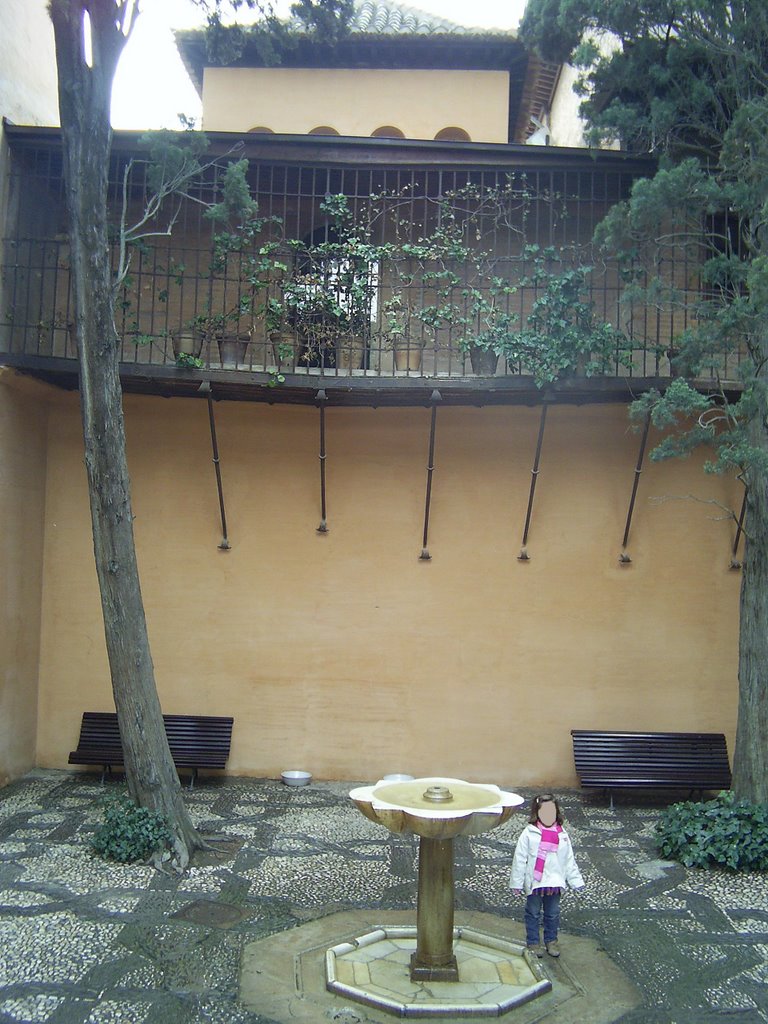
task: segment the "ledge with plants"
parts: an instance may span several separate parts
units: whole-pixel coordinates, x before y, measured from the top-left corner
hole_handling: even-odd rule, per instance
[[[545,203],[551,222],[565,224],[568,206],[560,195],[535,195],[522,176],[509,175],[504,187],[480,188],[470,184],[437,197],[413,197],[408,190],[380,193],[352,200],[341,193],[319,200],[312,221],[321,225],[310,240],[288,237],[280,217],[262,215],[249,187],[247,159],[231,159],[221,172],[217,201],[208,204],[204,216],[213,226],[209,266],[190,280],[183,257],[170,260],[167,289],[158,296],[181,315],[179,324],[169,331],[177,367],[189,370],[215,364],[210,349],[219,347],[219,366],[257,368],[271,375],[270,383],[283,382],[285,372],[325,371],[424,374],[423,352],[432,352],[431,375],[494,377],[500,362],[506,373],[531,378],[539,388],[569,377],[605,375],[629,362],[629,349],[621,332],[598,316],[591,294],[593,266],[580,259],[584,250],[575,244],[544,248],[526,243],[533,213]],[[202,295],[200,306],[183,315],[190,296],[196,301]],[[384,355],[392,352],[392,372],[385,369]]]

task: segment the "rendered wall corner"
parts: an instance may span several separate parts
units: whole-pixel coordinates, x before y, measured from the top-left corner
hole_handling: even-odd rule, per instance
[[[8,368],[0,368],[0,558],[0,787],[35,767],[43,558],[48,406],[44,388],[25,381]]]

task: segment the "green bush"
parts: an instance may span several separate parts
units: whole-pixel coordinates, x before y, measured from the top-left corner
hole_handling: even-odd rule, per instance
[[[699,802],[683,802],[672,805],[663,813],[656,826],[657,846],[664,857],[677,860],[688,867],[703,867],[716,865],[734,870],[768,870],[768,805],[751,803],[744,800],[737,801],[732,793],[724,791],[711,801]]]
[[[104,802],[104,821],[96,828],[91,844],[94,852],[105,859],[126,863],[148,860],[152,853],[170,843],[172,837],[165,818],[160,814],[138,806],[126,794]]]
[[[189,353],[180,352],[176,357],[176,366],[179,368],[204,368],[205,364],[203,360]]]

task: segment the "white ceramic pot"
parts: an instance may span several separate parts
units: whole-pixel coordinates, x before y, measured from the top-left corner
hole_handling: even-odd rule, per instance
[[[286,785],[293,786],[307,786],[311,781],[312,777],[311,773],[300,770],[288,770],[281,773],[281,779]]]

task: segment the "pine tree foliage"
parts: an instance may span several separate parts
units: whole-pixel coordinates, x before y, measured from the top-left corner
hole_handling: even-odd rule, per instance
[[[711,450],[708,470],[735,473],[746,487],[745,547],[740,610],[739,705],[733,786],[738,796],[760,804],[768,801],[768,7],[752,0],[647,0],[530,0],[521,29],[522,39],[549,59],[569,61],[580,69],[577,87],[591,142],[656,154],[660,167],[655,177],[636,182],[629,200],[616,206],[597,230],[597,241],[619,261],[629,303],[644,303],[664,314],[688,308],[687,327],[670,341],[676,377],[668,388],[645,395],[632,412],[670,431],[652,457],[684,456],[703,444]],[[695,269],[696,281],[671,281],[657,272],[672,261]]]

